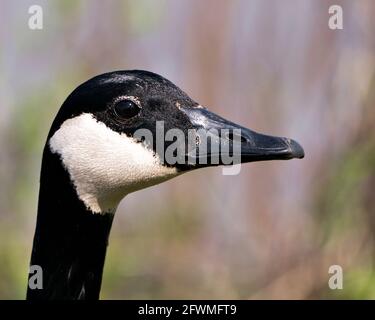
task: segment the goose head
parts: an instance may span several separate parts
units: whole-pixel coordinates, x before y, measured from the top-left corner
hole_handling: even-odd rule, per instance
[[[78,197],[91,212],[102,214],[115,211],[122,198],[128,193],[154,185],[189,171],[204,167],[267,160],[280,160],[304,157],[304,151],[298,143],[291,139],[260,134],[229,121],[213,113],[193,100],[185,93],[171,82],[159,75],[150,72],[133,70],[112,72],[100,75],[89,80],[75,89],[63,104],[51,128],[46,147],[54,154],[58,155],[64,168],[68,172]],[[230,160],[235,160],[231,163],[225,160],[224,154]]]

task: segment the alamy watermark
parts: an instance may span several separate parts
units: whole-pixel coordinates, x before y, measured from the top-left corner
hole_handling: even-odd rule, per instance
[[[343,270],[341,266],[339,265],[331,265],[328,270],[328,274],[332,275],[329,278],[328,285],[331,290],[335,290],[339,289],[342,290],[343,288]]]
[[[34,30],[42,30],[43,28],[43,8],[39,5],[31,5],[28,9],[29,17],[28,21],[28,25],[29,29]]]
[[[37,265],[31,265],[29,269],[29,277],[28,284],[29,288],[33,290],[38,289],[40,290],[43,289],[43,271],[41,266]]]
[[[187,132],[177,128],[168,129],[165,133],[165,128],[164,121],[157,121],[155,127],[155,135],[151,130],[142,128],[135,131],[133,137],[136,141],[141,142],[148,148],[157,154],[162,164],[171,165],[192,166],[221,165],[230,166],[222,168],[223,175],[234,175],[239,174],[241,161],[241,148],[242,144],[241,137],[241,129],[211,129],[207,130],[202,128],[196,129],[188,129]]]
[[[339,5],[331,5],[328,10],[328,12],[330,16],[328,22],[328,27],[332,30],[338,30],[336,29],[342,30],[343,28],[343,8]]]
[[[28,24],[29,29],[34,30],[43,30],[43,10],[42,6],[34,4],[29,7],[28,10],[29,15]],[[338,30],[336,29],[343,30],[343,11],[342,6],[334,4],[329,7],[328,12],[330,16],[328,21],[328,25],[331,30]]]

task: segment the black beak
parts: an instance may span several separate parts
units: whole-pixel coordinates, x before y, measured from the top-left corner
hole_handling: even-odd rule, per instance
[[[188,154],[189,162],[195,164],[200,167],[227,164],[220,159],[224,149],[231,156],[235,159],[237,158],[237,163],[242,163],[267,160],[285,160],[295,158],[304,158],[304,151],[300,144],[293,140],[288,138],[271,136],[258,133],[229,121],[203,108],[180,108],[189,118],[194,127],[197,132],[206,132],[209,143],[205,146],[205,150],[199,150],[199,143],[197,143],[197,148]],[[198,140],[207,137],[202,137],[202,133],[198,133]],[[212,147],[216,144],[220,144],[220,149]],[[200,162],[202,158],[207,158],[207,162]],[[216,161],[212,161],[214,157]]]

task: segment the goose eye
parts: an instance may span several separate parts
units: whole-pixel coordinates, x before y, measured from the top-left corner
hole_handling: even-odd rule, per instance
[[[141,110],[136,103],[130,100],[122,100],[116,103],[114,108],[116,115],[122,118],[127,119],[131,118],[137,115],[140,111]]]

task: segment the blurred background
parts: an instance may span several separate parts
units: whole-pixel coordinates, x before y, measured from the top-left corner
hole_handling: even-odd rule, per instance
[[[161,74],[179,86],[201,104],[229,119],[260,132],[294,138],[304,146],[306,157],[302,160],[245,164],[239,176],[223,176],[220,168],[206,169],[187,174],[165,183],[127,196],[116,214],[108,251],[101,295],[103,299],[167,298],[268,299],[282,298],[375,298],[375,33],[375,2],[370,0],[345,1],[311,0],[246,0],[240,1],[220,0],[56,1],[15,1],[5,0],[0,6],[0,299],[24,299],[30,254],[35,224],[41,155],[50,124],[63,101],[76,86],[97,74],[120,69],[145,69]],[[328,7],[333,4],[341,5],[344,12],[344,30],[328,29]],[[328,269],[332,264],[343,267],[344,290],[330,290]],[[33,3],[43,7],[43,30],[30,30],[28,9]]]

